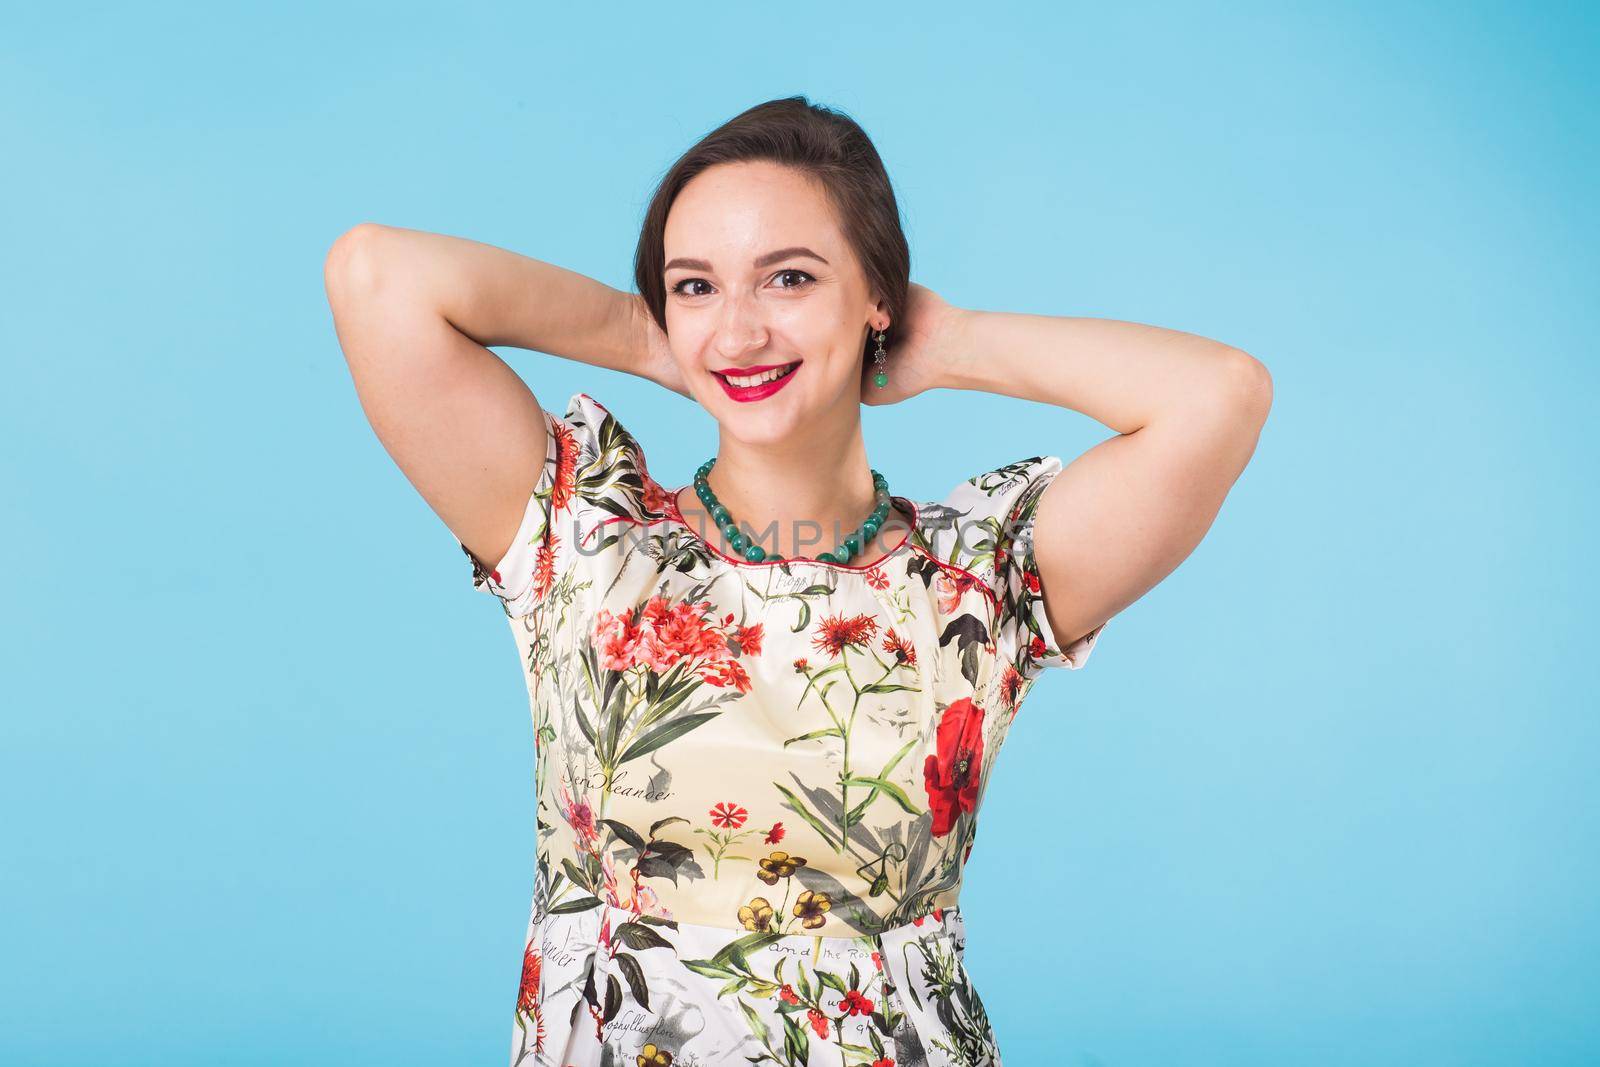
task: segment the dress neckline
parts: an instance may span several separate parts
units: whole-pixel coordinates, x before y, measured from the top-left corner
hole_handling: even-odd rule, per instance
[[[807,558],[754,561],[732,556],[708,541],[684,516],[678,502],[680,492],[693,487],[691,482],[668,492],[666,514],[669,520],[683,528],[693,540],[719,559],[731,565],[756,568],[790,565],[810,565],[850,572],[865,573],[890,563],[908,551],[921,524],[921,507],[912,499],[891,494],[891,500],[908,506],[912,514],[911,527],[901,542],[877,560],[866,564],[846,563],[835,563]]]

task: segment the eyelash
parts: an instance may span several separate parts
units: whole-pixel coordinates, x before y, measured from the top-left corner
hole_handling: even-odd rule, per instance
[[[795,290],[803,288],[807,285],[815,282],[815,278],[807,272],[797,269],[791,268],[776,272],[773,277],[790,274],[800,275],[807,279],[806,283],[780,287],[787,290]],[[683,287],[693,282],[703,282],[704,279],[690,277],[681,280],[669,289],[669,293],[692,298],[703,294],[691,294],[683,291]]]

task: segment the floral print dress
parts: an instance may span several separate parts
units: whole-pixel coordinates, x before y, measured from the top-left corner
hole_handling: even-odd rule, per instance
[[[579,392],[560,419],[547,411],[548,456],[512,547],[493,569],[468,554],[475,587],[501,600],[523,665],[534,725],[537,865],[510,1059],[512,1067],[651,1067],[769,1063],[790,1067],[999,1065],[991,1023],[966,970],[959,894],[991,768],[1025,695],[1044,667],[1082,668],[1103,626],[1060,649],[1044,612],[1030,534],[1038,496],[1062,466],[1058,457],[1027,458],[962,482],[940,503],[895,500],[915,516],[914,531],[884,559],[865,566],[800,560],[753,563],[711,546],[677,508],[677,495],[650,478],[641,446],[603,405]]]

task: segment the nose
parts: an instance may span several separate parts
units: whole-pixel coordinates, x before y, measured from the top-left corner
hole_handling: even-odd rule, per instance
[[[714,343],[719,357],[735,362],[749,352],[765,347],[768,337],[758,302],[751,294],[732,296],[724,302],[724,310],[717,327]]]

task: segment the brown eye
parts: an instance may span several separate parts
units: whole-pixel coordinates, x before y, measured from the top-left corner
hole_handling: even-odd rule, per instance
[[[807,284],[815,279],[806,272],[795,269],[790,269],[779,272],[775,277],[780,278],[787,276],[797,276],[806,280]],[[789,289],[793,289],[802,288],[804,284],[798,283],[793,285],[780,285],[780,288]]]
[[[674,294],[689,296],[705,295],[705,294],[685,292],[685,287],[696,284],[706,284],[703,279],[695,278],[688,278],[676,283],[669,291]]]

